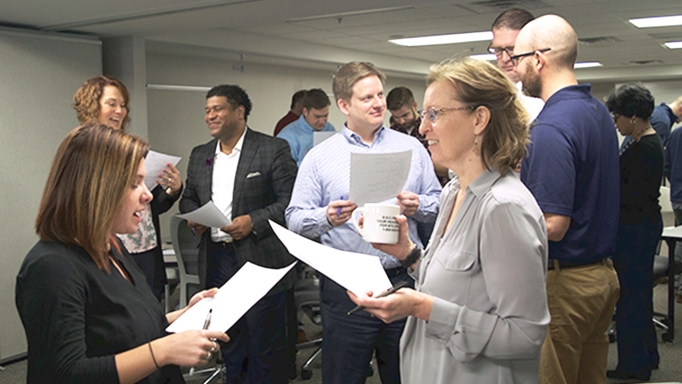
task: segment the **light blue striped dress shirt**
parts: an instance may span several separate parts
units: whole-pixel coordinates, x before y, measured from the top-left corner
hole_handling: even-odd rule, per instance
[[[378,256],[384,268],[388,269],[400,266],[398,259],[375,249],[361,238],[349,221],[337,227],[332,227],[326,219],[326,207],[331,201],[348,198],[350,185],[350,161],[351,153],[391,153],[412,150],[411,168],[403,190],[419,194],[419,208],[413,216],[408,218],[410,239],[423,248],[417,232],[417,222],[434,222],[438,212],[441,187],[436,177],[429,154],[418,140],[411,136],[382,127],[376,132],[373,142],[369,145],[363,142],[360,136],[344,126],[343,130],[323,142],[309,151],[300,166],[290,203],[286,211],[287,227],[294,232],[311,239],[319,238],[322,244],[338,249]],[[386,202],[397,204],[396,198]]]

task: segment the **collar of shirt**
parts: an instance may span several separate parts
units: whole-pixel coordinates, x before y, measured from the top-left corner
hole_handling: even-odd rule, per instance
[[[491,189],[492,185],[499,179],[502,177],[496,167],[492,166],[491,169],[487,169],[472,182],[468,187],[468,188],[476,197],[480,198],[484,194]]]
[[[224,154],[221,150],[221,144],[220,140],[218,140],[216,146],[215,153],[214,153],[216,157],[221,155],[228,156],[228,157],[232,156],[236,153],[240,153],[242,149],[245,136],[247,129],[249,129],[248,126],[244,129],[243,133],[230,154],[231,155],[228,155]]]
[[[365,143],[359,135],[347,127],[347,123],[344,123],[344,126],[341,132],[348,142],[354,145],[358,145],[363,146],[369,148],[382,141],[385,134],[386,127],[383,125],[375,132],[373,140],[371,144]]]
[[[671,108],[665,103],[661,103],[660,105],[662,106],[667,113],[668,117],[670,121],[670,126],[672,127],[676,122],[678,118],[678,116],[674,114]]]

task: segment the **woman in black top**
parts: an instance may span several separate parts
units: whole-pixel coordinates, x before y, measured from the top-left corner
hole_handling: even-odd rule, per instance
[[[183,313],[185,309],[164,315],[140,270],[117,238],[115,234],[135,232],[140,221],[140,214],[152,196],[144,184],[146,143],[140,139],[106,126],[94,123],[79,127],[70,132],[58,149],[45,188],[36,222],[36,231],[40,239],[26,257],[17,276],[16,303],[28,339],[28,383],[184,383],[178,365],[191,366],[205,364],[218,345],[210,339],[230,340],[222,331],[189,331],[167,336],[164,329]],[[201,292],[193,297],[188,308],[203,298],[214,295],[218,290]]]
[[[663,171],[663,149],[661,140],[649,123],[649,119],[654,108],[654,99],[649,90],[638,84],[627,84],[613,91],[607,100],[606,105],[612,114],[617,129],[623,135],[632,137],[630,143],[622,149],[620,154],[621,206],[616,248],[613,260],[619,279],[621,291],[615,314],[619,362],[616,370],[606,372],[609,378],[649,380],[652,369],[658,367],[659,359],[655,331],[652,320],[653,310],[652,296],[653,280],[652,270],[656,247],[662,233],[662,222],[658,200]]]

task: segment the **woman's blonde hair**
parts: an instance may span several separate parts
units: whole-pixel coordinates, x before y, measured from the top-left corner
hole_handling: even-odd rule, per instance
[[[497,68],[486,62],[468,58],[464,59],[449,59],[432,66],[427,77],[427,86],[435,82],[443,81],[451,83],[455,91],[452,98],[466,104],[472,105],[477,107],[484,106],[490,111],[490,120],[482,135],[481,146],[481,157],[486,168],[496,167],[502,176],[510,169],[515,167],[525,154],[529,139],[528,124],[529,116],[517,97],[517,91],[513,83]]]
[[[112,86],[118,89],[123,97],[127,113],[121,124],[121,129],[124,131],[130,122],[130,108],[129,101],[130,97],[127,89],[123,83],[114,77],[106,76],[96,76],[96,77],[86,80],[74,95],[72,107],[76,111],[78,120],[82,124],[93,121],[99,121],[100,111],[100,100],[106,86]]]
[[[36,232],[42,241],[59,241],[66,244],[79,245],[87,251],[100,269],[109,272],[108,249],[110,244],[116,245],[111,236],[114,220],[125,196],[134,182],[140,162],[145,156],[148,150],[148,144],[142,139],[104,125],[93,122],[76,128],[69,133],[57,150],[45,187],[35,224]]]

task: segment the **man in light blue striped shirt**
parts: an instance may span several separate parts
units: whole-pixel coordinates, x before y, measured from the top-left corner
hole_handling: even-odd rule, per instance
[[[333,89],[337,105],[347,120],[341,131],[309,151],[301,164],[286,217],[289,229],[311,239],[319,239],[323,244],[338,249],[378,256],[392,283],[411,279],[397,258],[376,250],[363,240],[349,221],[356,204],[348,200],[350,184],[350,153],[392,153],[412,150],[411,167],[403,192],[390,202],[400,206],[402,214],[408,217],[410,239],[422,247],[417,231],[417,222],[434,222],[438,211],[441,187],[435,175],[432,162],[428,153],[417,139],[384,127],[386,104],[383,88],[385,75],[370,63],[351,62],[340,68],[334,78]],[[347,312],[355,306],[341,286],[323,276],[320,281],[324,348],[322,356],[322,374],[324,383],[364,383],[368,367],[375,349],[382,383],[400,383],[399,370],[399,340],[406,320],[385,324],[364,311],[348,316]]]

